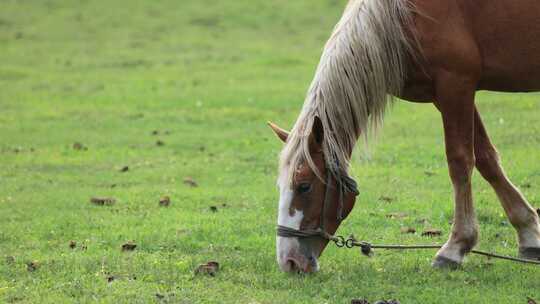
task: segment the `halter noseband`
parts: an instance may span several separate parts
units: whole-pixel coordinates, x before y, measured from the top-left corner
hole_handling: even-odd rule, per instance
[[[329,169],[326,169],[327,178],[326,180],[325,195],[320,217],[319,227],[316,229],[299,230],[284,226],[278,225],[277,228],[277,235],[281,237],[292,238],[292,237],[301,238],[321,237],[321,238],[338,242],[343,242],[342,238],[340,238],[326,232],[325,225],[325,219],[326,210],[330,200],[329,190],[330,186],[330,182],[333,174]],[[337,219],[340,223],[343,219],[343,196],[345,192],[358,195],[359,193],[356,181],[347,175],[343,174],[336,178],[339,191],[339,197],[337,213]]]

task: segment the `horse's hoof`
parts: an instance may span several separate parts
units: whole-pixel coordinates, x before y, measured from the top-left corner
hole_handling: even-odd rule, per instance
[[[520,248],[519,253],[519,257],[521,258],[533,260],[540,260],[540,248],[534,247],[529,247],[527,248]]]
[[[436,256],[434,261],[432,263],[432,267],[436,268],[437,269],[447,269],[454,270],[458,269],[461,265],[462,264],[458,262],[442,256]]]

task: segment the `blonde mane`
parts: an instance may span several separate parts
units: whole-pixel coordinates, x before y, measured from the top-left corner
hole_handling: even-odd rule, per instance
[[[324,138],[322,148],[325,158],[327,168],[337,177],[347,173],[351,153],[361,133],[367,139],[381,125],[386,107],[393,95],[398,95],[402,88],[405,70],[405,61],[408,55],[412,54],[412,49],[404,27],[409,24],[412,7],[408,0],[350,0],[341,19],[336,26],[324,49],[313,81],[309,89],[301,112],[289,136],[280,158],[281,177],[291,179],[299,165],[305,162],[321,177],[310,155],[308,139],[316,117],[321,120],[324,132]]]

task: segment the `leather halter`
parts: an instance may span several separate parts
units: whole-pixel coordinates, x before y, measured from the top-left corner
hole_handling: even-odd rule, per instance
[[[330,203],[330,198],[329,191],[331,179],[333,174],[329,169],[326,169],[326,175],[327,175],[325,191],[325,195],[320,217],[319,226],[317,229],[311,229],[301,230],[279,225],[277,227],[277,235],[281,237],[292,238],[294,237],[299,238],[303,238],[320,237],[328,240],[339,241],[341,240],[325,231],[325,216],[327,209],[327,207]],[[345,192],[358,195],[359,193],[356,181],[347,175],[343,174],[336,178],[339,192],[339,197],[337,213],[337,219],[340,223],[343,219],[343,197]]]

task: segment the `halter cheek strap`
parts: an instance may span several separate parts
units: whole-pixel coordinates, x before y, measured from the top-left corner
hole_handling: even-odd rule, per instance
[[[341,221],[343,220],[343,211],[344,193],[349,193],[353,194],[358,197],[359,193],[358,187],[356,181],[347,175],[343,175],[338,182],[339,187],[340,189],[339,194],[340,198],[339,199],[339,203],[337,212],[338,220]]]

